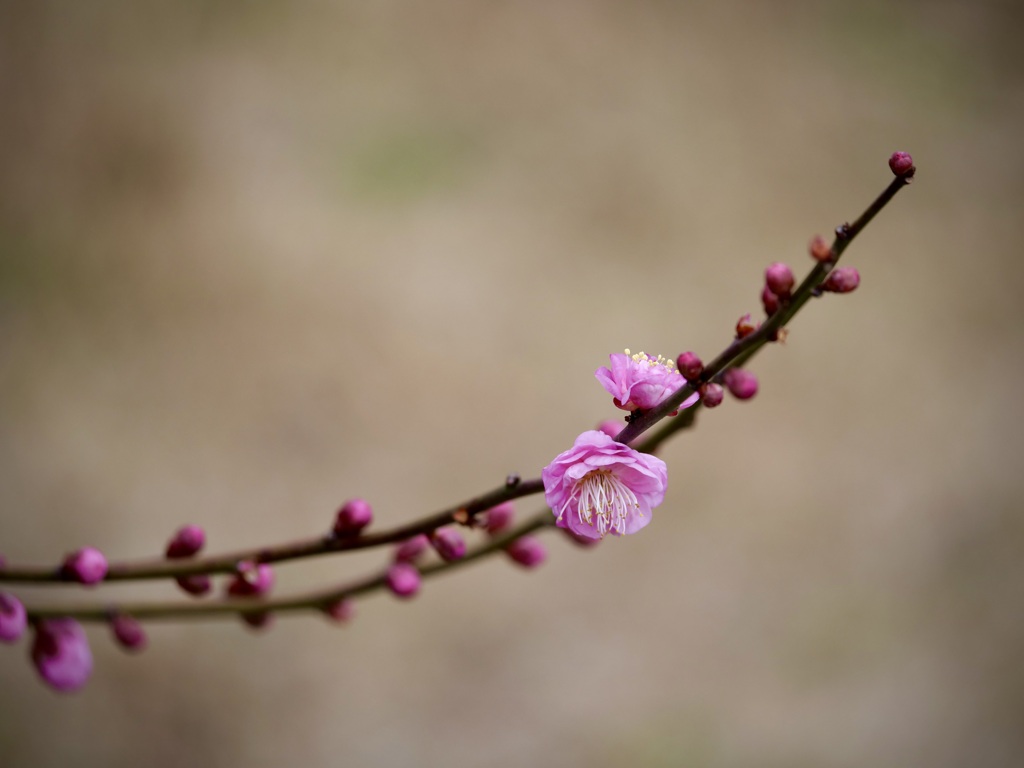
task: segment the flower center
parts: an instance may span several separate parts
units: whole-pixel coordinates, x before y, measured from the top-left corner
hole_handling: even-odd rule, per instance
[[[596,528],[602,537],[611,530],[622,536],[626,533],[627,516],[640,508],[636,495],[628,486],[607,469],[598,469],[588,473],[577,481],[570,497],[566,502],[559,514],[559,519],[573,500],[578,499],[577,515],[580,521]]]
[[[631,355],[630,349],[626,348],[624,352],[626,356],[631,358],[635,363],[644,363],[650,366],[660,366],[664,367],[670,371],[674,371],[675,365],[673,360],[667,359],[660,355],[655,358],[642,351]]]

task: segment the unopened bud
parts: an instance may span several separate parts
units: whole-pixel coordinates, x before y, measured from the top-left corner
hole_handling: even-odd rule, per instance
[[[195,574],[197,575],[182,576],[176,577],[176,581],[179,587],[184,591],[194,596],[201,596],[211,591],[212,587],[212,582],[209,576],[204,574]]]
[[[362,498],[347,500],[338,511],[333,529],[334,533],[339,536],[352,536],[357,534],[372,521],[372,506]]]
[[[484,527],[487,533],[491,535],[495,535],[504,531],[511,526],[514,518],[514,503],[511,501],[506,501],[486,511]],[[620,430],[616,424],[616,435]]]
[[[270,592],[274,583],[274,573],[271,565],[264,563],[255,563],[251,561],[242,561],[236,568],[236,574],[228,586],[227,591],[230,596],[237,597],[260,597]]]
[[[710,383],[701,387],[699,392],[702,404],[707,408],[712,408],[716,407],[722,403],[724,396],[723,388],[719,385],[714,383]]]
[[[65,618],[44,621],[37,624],[31,652],[32,661],[43,680],[54,689],[63,692],[73,691],[82,687],[90,677],[93,667],[93,658],[85,632],[77,621]]]
[[[889,167],[896,177],[906,177],[911,175],[916,171],[911,154],[904,152],[894,152],[889,159]]]
[[[135,652],[143,650],[147,644],[147,637],[141,624],[133,618],[125,614],[118,614],[111,621],[111,628],[116,641],[123,648],[128,651]]]
[[[393,594],[401,598],[409,598],[413,596],[419,591],[421,584],[421,577],[419,572],[412,564],[401,562],[391,565],[385,577],[386,584]]]
[[[448,562],[460,559],[466,554],[466,544],[462,536],[454,528],[438,528],[430,535],[430,541],[441,558]]]
[[[394,556],[396,562],[411,563],[420,557],[426,550],[429,546],[429,542],[425,534],[420,534],[404,541],[396,548]]]
[[[613,438],[617,436],[621,432],[624,427],[621,421],[610,420],[604,420],[598,426],[598,430]]]
[[[242,621],[254,629],[264,629],[269,627],[273,622],[273,614],[268,611],[248,611],[240,614]]]
[[[695,353],[688,351],[679,355],[677,359],[677,367],[679,371],[688,382],[693,382],[697,381],[703,372],[704,368],[702,361]]]
[[[750,335],[756,331],[759,325],[752,319],[749,313],[740,318],[736,325],[736,339],[742,339]]]
[[[765,286],[762,291],[761,300],[767,316],[771,317],[773,315],[777,312],[780,306],[779,297],[770,290],[768,286]]]
[[[108,568],[108,563],[104,555],[97,549],[90,547],[85,547],[67,556],[63,564],[63,572],[70,579],[85,585],[93,585],[99,583],[106,575]]]
[[[746,400],[751,398],[758,392],[758,381],[755,375],[744,369],[740,368],[731,368],[724,373],[723,380],[726,387],[734,397],[740,400]]]
[[[766,269],[765,276],[766,284],[767,288],[779,298],[784,299],[789,297],[795,285],[795,279],[792,270],[784,263],[777,262],[772,264]]]
[[[355,613],[355,601],[349,598],[343,598],[329,604],[323,609],[325,614],[334,621],[340,623],[345,623],[351,620]]]
[[[846,293],[851,292],[859,286],[860,280],[859,272],[854,267],[840,267],[832,271],[821,286],[822,290],[829,292],[842,293]]]
[[[542,564],[547,558],[547,551],[541,540],[534,536],[525,535],[511,542],[505,550],[508,556],[516,563],[526,568],[535,568]]]
[[[830,261],[833,257],[832,247],[821,235],[817,235],[810,241],[809,248],[810,255],[817,261],[822,262]]]
[[[166,558],[171,559],[178,559],[192,557],[201,550],[205,542],[205,532],[201,527],[194,525],[186,525],[179,529],[169,541],[166,548]]]
[[[27,623],[27,617],[25,608],[18,598],[8,592],[0,592],[0,642],[11,643],[17,641],[25,631]]]

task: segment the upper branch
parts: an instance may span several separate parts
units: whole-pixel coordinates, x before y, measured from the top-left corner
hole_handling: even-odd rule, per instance
[[[914,175],[912,171],[904,175],[897,176],[880,195],[876,198],[853,224],[844,224],[837,228],[829,259],[817,263],[788,300],[753,333],[741,339],[736,339],[705,368],[698,380],[687,384],[658,406],[638,415],[615,437],[617,441],[628,444],[674,411],[702,385],[708,383],[727,369],[741,364],[750,358],[768,342],[777,338],[778,334],[816,292],[819,287],[826,279],[847,246],[902,188],[911,182]],[[662,441],[663,437],[659,440],[637,446],[642,450],[649,450]],[[666,428],[669,434],[675,431],[671,426]]]

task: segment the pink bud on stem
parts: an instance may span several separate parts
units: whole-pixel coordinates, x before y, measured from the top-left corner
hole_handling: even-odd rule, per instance
[[[390,591],[396,596],[403,599],[411,598],[419,591],[421,584],[421,575],[414,565],[404,562],[397,562],[390,566],[385,577],[385,582]]]
[[[335,534],[341,537],[358,535],[362,530],[372,522],[372,506],[362,498],[347,500],[338,511],[333,528]]]
[[[63,564],[62,569],[67,578],[87,586],[95,585],[103,580],[108,570],[108,563],[104,555],[97,549],[90,547],[85,547],[68,555]]]
[[[467,547],[463,537],[453,528],[446,527],[435,530],[430,537],[430,541],[440,557],[447,562],[451,562],[460,559],[465,555]]]
[[[422,533],[400,543],[396,549],[394,555],[395,562],[407,563],[411,563],[418,559],[427,549],[430,545],[427,536]]]
[[[346,623],[352,619],[355,613],[355,601],[349,598],[343,598],[323,607],[324,614],[334,621],[340,623]]]
[[[486,511],[484,526],[487,533],[492,536],[503,532],[511,526],[514,519],[514,503],[511,501],[506,501]],[[621,430],[621,426],[616,422],[604,422],[612,424],[615,430],[612,434],[603,429],[609,436],[614,437]]]
[[[181,559],[191,557],[198,553],[203,547],[205,543],[205,531],[197,525],[185,525],[177,531],[167,544],[165,556],[169,559]]]
[[[536,536],[525,535],[511,542],[505,550],[507,555],[517,564],[528,569],[537,567],[545,562],[547,555],[547,551],[542,541]]]
[[[842,293],[848,293],[853,291],[859,286],[860,280],[859,272],[854,267],[839,267],[832,271],[821,286],[822,290],[827,292]]]
[[[18,598],[8,592],[0,592],[0,642],[9,643],[14,643],[20,638],[26,629],[27,621],[26,610]]]
[[[766,287],[780,299],[788,299],[795,285],[795,278],[791,269],[784,263],[777,262],[772,264],[766,269],[765,278]]]
[[[704,368],[702,361],[696,354],[691,351],[687,351],[679,355],[677,359],[677,368],[686,380],[691,383],[697,381],[703,372]]]
[[[50,687],[62,692],[69,692],[81,688],[90,677],[93,667],[93,659],[85,632],[77,621],[65,618],[42,621],[37,624],[31,652],[32,661],[41,677]]]
[[[708,383],[700,388],[701,403],[707,408],[714,408],[721,404],[724,398],[723,388],[719,385],[715,383]]]
[[[831,246],[822,236],[817,235],[810,241],[809,248],[809,253],[817,262],[826,262],[831,260],[834,256]]]
[[[210,592],[212,588],[212,582],[209,576],[204,574],[196,574],[198,575],[182,576],[176,577],[176,582],[181,589],[187,593],[194,596],[201,596]]]
[[[116,642],[125,650],[131,652],[138,652],[144,649],[148,643],[148,639],[142,626],[138,621],[126,614],[118,614],[111,619],[111,628]]]
[[[908,153],[899,151],[892,154],[889,160],[889,166],[894,175],[901,178],[907,177],[913,175],[916,170],[911,155]]]
[[[726,387],[734,397],[740,400],[746,400],[751,398],[758,392],[758,381],[755,375],[744,369],[740,368],[732,368],[723,373],[723,381]]]
[[[736,325],[736,339],[742,339],[750,335],[756,331],[759,324],[752,320],[751,316],[749,313],[742,316],[738,321]]]

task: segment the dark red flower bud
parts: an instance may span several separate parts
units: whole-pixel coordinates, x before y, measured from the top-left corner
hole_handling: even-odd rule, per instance
[[[723,382],[732,395],[738,399],[743,400],[752,398],[758,392],[758,381],[755,375],[744,369],[740,368],[731,368],[724,373],[723,378]]]
[[[201,550],[205,542],[205,532],[201,527],[194,525],[186,525],[179,529],[166,545],[166,557],[170,559],[178,559],[192,557]]]
[[[719,406],[723,400],[724,396],[723,388],[719,385],[712,382],[701,387],[699,392],[701,397],[702,404],[707,408],[713,408]]]
[[[889,167],[896,177],[906,177],[911,175],[916,171],[911,154],[904,152],[894,152],[889,159]]]
[[[677,359],[677,368],[684,378],[689,382],[697,381],[703,372],[704,368],[702,361],[695,353],[687,351],[679,355]]]
[[[194,596],[200,596],[209,592],[212,588],[212,582],[209,576],[204,574],[184,576],[177,577],[176,581],[179,587],[186,592]]]
[[[357,498],[346,501],[338,511],[333,529],[338,536],[352,536],[357,534],[372,521],[372,509],[369,503],[363,499]]]
[[[750,335],[756,331],[759,324],[752,320],[751,315],[748,313],[741,317],[737,323],[736,328],[736,339],[742,339]]]
[[[118,614],[111,621],[111,629],[118,644],[127,651],[135,652],[143,650],[146,646],[148,641],[142,625],[132,617],[125,614]]]
[[[345,623],[351,620],[355,613],[355,601],[349,598],[343,598],[328,605],[323,609],[325,614],[334,621],[340,623]]]
[[[777,312],[780,306],[779,297],[770,290],[768,286],[765,286],[762,291],[761,300],[767,316],[772,316]]]
[[[829,292],[842,293],[846,293],[851,292],[859,286],[860,280],[859,272],[855,268],[849,267],[840,267],[832,271],[821,286],[822,290]]]
[[[832,247],[822,236],[817,235],[810,241],[809,248],[810,255],[817,261],[822,262],[830,261],[833,257]]]
[[[254,629],[264,629],[269,627],[273,622],[273,614],[268,611],[252,611],[248,612],[244,612],[240,614],[242,621]]]

